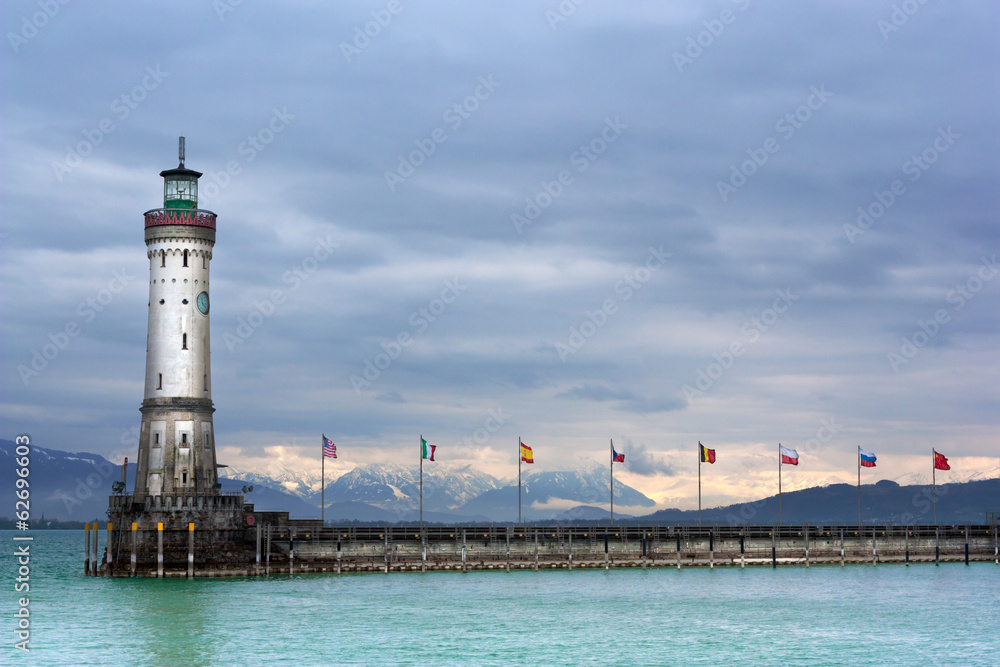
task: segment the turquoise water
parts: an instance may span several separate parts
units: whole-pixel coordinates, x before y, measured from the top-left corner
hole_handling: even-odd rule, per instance
[[[848,566],[725,569],[587,570],[539,572],[401,573],[386,574],[277,576],[268,579],[118,580],[82,577],[83,532],[32,531],[31,654],[13,650],[12,615],[16,605],[13,531],[1,531],[0,573],[11,585],[4,584],[0,664],[133,665],[528,664],[997,664],[1000,654],[1000,567],[991,563],[973,564]]]

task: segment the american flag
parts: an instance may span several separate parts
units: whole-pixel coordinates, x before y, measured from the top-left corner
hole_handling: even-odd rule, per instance
[[[336,446],[333,441],[327,438],[323,435],[322,437],[323,441],[323,456],[336,459],[337,457],[337,450]]]

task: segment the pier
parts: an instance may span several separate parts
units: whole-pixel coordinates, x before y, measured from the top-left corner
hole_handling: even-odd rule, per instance
[[[132,525],[122,530],[110,523],[106,529],[110,548],[98,559],[96,533],[87,553],[89,574],[115,576],[176,577],[257,576],[306,573],[377,573],[491,570],[514,571],[633,568],[796,567],[959,562],[1000,562],[997,525],[845,526],[775,526],[555,525],[436,525],[334,526],[323,527],[318,520],[285,520],[281,513],[262,512],[250,518],[241,534],[220,539],[219,531],[208,526],[201,530],[195,523],[143,531]]]

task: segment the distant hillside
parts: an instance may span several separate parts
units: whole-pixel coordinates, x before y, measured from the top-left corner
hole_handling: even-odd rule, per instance
[[[932,485],[917,485],[901,486],[895,482],[885,480],[861,487],[862,523],[889,524],[933,524]],[[834,484],[783,493],[781,501],[781,519],[785,524],[858,524],[858,491],[856,486],[848,484]],[[1000,512],[1000,478],[937,485],[937,518],[939,523],[957,524],[986,522],[986,512]],[[702,524],[770,524],[778,522],[778,499],[776,495],[756,501],[702,510]],[[657,522],[661,523],[698,522],[697,510],[666,509],[635,519],[640,522]]]

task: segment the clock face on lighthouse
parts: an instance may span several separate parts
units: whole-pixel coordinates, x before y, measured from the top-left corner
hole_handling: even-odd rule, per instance
[[[197,304],[199,311],[203,314],[207,315],[209,312],[209,308],[210,306],[208,293],[203,291],[197,295]]]

